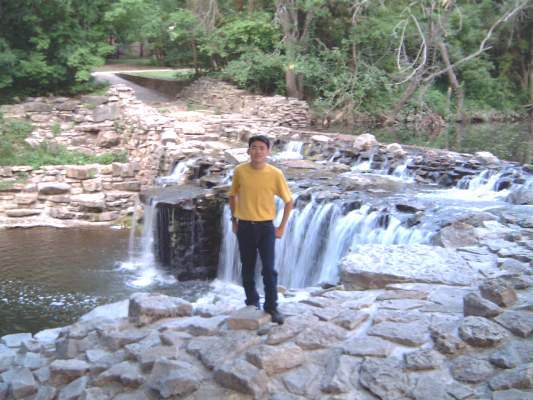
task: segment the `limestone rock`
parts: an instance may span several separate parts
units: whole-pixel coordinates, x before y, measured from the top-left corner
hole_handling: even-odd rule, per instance
[[[350,254],[341,260],[340,266],[341,270],[341,280],[347,290],[354,290],[382,288],[392,283],[412,282],[431,283],[466,286],[472,281],[476,274],[463,259],[452,250],[423,245],[395,245],[391,246],[377,245],[360,245],[356,252]]]
[[[473,346],[480,347],[491,347],[499,344],[508,336],[507,332],[497,324],[483,317],[469,316],[464,319],[459,329],[459,334],[463,340]]]
[[[438,326],[430,326],[430,332],[431,336],[435,344],[436,349],[440,352],[444,354],[456,354],[462,351],[466,346],[465,342],[455,335],[451,330],[446,327]]]
[[[73,381],[62,389],[59,393],[58,400],[76,400],[80,398],[80,397],[85,391],[89,378],[88,376],[83,376]]]
[[[266,344],[274,345],[279,344],[288,340],[296,336],[306,328],[318,320],[316,317],[311,317],[307,318],[298,316],[294,316],[286,319],[284,324],[273,327],[270,331],[268,335],[266,340]]]
[[[389,342],[377,337],[354,337],[347,340],[340,345],[344,353],[352,356],[369,357],[387,357],[392,353],[394,346]]]
[[[365,312],[352,310],[346,310],[339,313],[333,320],[334,323],[348,330],[353,330],[359,326],[369,318],[369,314]]]
[[[494,370],[489,362],[465,356],[460,356],[453,361],[451,372],[454,378],[459,381],[469,383],[478,383],[483,382],[490,378],[494,374]]]
[[[42,182],[38,184],[38,189],[39,195],[55,195],[68,193],[70,191],[71,187],[69,184],[60,182]]]
[[[403,324],[401,323],[384,322],[373,325],[369,331],[368,335],[381,337],[406,346],[420,346],[427,342],[429,339],[427,328],[424,324],[417,322]]]
[[[249,160],[249,156],[247,152],[249,150],[246,148],[237,148],[235,149],[228,149],[224,151],[224,154],[227,161],[233,164],[238,164],[246,162]]]
[[[374,135],[368,133],[364,133],[356,137],[354,141],[353,146],[357,151],[365,151],[370,150],[378,146],[379,144],[376,139]]]
[[[357,382],[357,373],[360,361],[350,356],[342,355],[340,349],[335,349],[329,356],[325,367],[325,371],[320,383],[320,388],[323,393],[334,394],[348,393],[353,390],[353,382]]]
[[[242,359],[238,359],[233,362],[229,362],[225,363],[216,369],[214,373],[214,378],[217,383],[224,387],[240,392],[253,395],[256,398],[261,398],[267,390],[268,378],[265,372],[246,361]]]
[[[31,339],[32,337],[31,333],[19,333],[17,334],[9,334],[1,337],[0,340],[0,344],[2,344],[8,347],[14,348],[15,347],[20,347],[22,344],[22,342]]]
[[[164,398],[168,398],[172,396],[179,396],[179,398],[183,398],[197,390],[202,379],[201,374],[189,363],[182,361],[173,361],[162,358],[155,362],[153,369],[147,381],[147,386],[156,391]]]
[[[516,293],[512,287],[507,282],[502,279],[491,279],[487,280],[480,285],[480,291],[482,296],[487,299],[497,304],[502,307],[508,307],[515,303],[517,299]]]
[[[330,346],[337,342],[344,340],[347,334],[344,329],[334,325],[323,322],[317,322],[314,326],[307,328],[297,336],[296,340],[296,344],[305,350],[313,350]]]
[[[77,378],[84,375],[89,369],[89,365],[86,361],[71,359],[73,360],[57,360],[53,361],[50,365],[51,379],[54,384],[68,383]]]
[[[533,332],[533,313],[530,311],[506,311],[496,318],[495,321],[501,325],[508,329],[514,334],[524,338],[528,338]]]
[[[33,375],[29,369],[25,368],[18,368],[14,370],[9,384],[11,389],[11,395],[16,399],[21,399],[26,397],[38,391],[37,383],[35,380]]]
[[[190,316],[192,315],[192,305],[188,302],[179,298],[158,294],[140,293],[136,293],[130,296],[128,315],[129,321],[139,326],[142,326],[163,318]]]
[[[126,329],[118,331],[112,329],[101,332],[101,336],[102,340],[110,349],[110,350],[115,351],[129,344],[139,342],[147,336],[149,332],[145,330],[135,329]]]
[[[69,178],[83,180],[95,177],[98,171],[96,167],[92,166],[82,165],[84,166],[71,166],[67,169],[66,176]]]
[[[102,131],[98,134],[96,142],[98,147],[104,148],[108,148],[112,147],[117,146],[120,144],[120,136],[117,132],[113,131]]]
[[[533,392],[527,392],[514,389],[509,390],[499,391],[493,392],[492,399],[495,400],[533,400]]]
[[[494,317],[500,314],[503,310],[496,304],[490,301],[483,298],[476,293],[469,293],[463,298],[464,310],[464,316],[477,316],[489,318]]]
[[[33,400],[53,400],[56,398],[57,390],[54,388],[50,386],[40,386]]]
[[[118,115],[118,107],[114,104],[107,105],[100,105],[95,108],[93,112],[93,122],[101,122],[109,120],[115,120]]]
[[[268,323],[270,319],[270,315],[262,311],[257,309],[253,306],[248,306],[231,313],[227,320],[227,325],[229,329],[238,330],[243,329],[252,330],[256,330],[266,323]]]
[[[262,345],[252,349],[246,353],[246,357],[247,361],[259,368],[264,370],[269,375],[273,375],[298,366],[304,362],[305,358],[304,354],[301,348],[296,345],[291,343],[277,346]]]
[[[402,369],[398,362],[391,360],[367,360],[362,363],[359,374],[359,383],[382,400],[404,399],[409,398],[411,392],[409,379]]]
[[[406,369],[415,371],[426,370],[434,369],[439,367],[442,363],[441,358],[435,351],[427,349],[423,349],[404,354],[404,360]]]
[[[502,348],[491,354],[489,359],[492,364],[500,368],[510,369],[516,367],[522,363],[520,356],[516,348],[512,344],[508,344],[508,345]]]
[[[492,390],[519,389],[533,389],[533,366],[529,365],[525,365],[514,369],[506,370],[493,377],[489,382],[489,385]]]
[[[436,243],[446,248],[453,248],[470,246],[474,246],[478,244],[478,240],[473,226],[462,222],[455,222],[441,229],[434,239]]]
[[[118,364],[114,365],[110,368],[99,375],[96,380],[99,384],[111,382],[119,382],[126,386],[137,387],[144,383],[144,378],[141,372],[139,365],[135,363],[129,361],[125,361]]]
[[[33,216],[41,214],[42,210],[38,209],[27,209],[17,208],[19,209],[14,209],[6,210],[5,212],[6,216],[14,218],[18,218],[25,217]]]

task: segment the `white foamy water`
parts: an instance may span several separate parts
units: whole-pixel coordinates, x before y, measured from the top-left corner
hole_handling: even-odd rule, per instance
[[[177,281],[175,277],[163,271],[158,264],[154,254],[155,227],[155,222],[157,211],[157,202],[153,201],[150,205],[145,206],[143,232],[140,238],[136,236],[136,218],[133,219],[132,229],[129,241],[129,260],[120,264],[118,269],[131,273],[127,278],[128,285],[139,288],[147,287],[154,284],[171,284]]]
[[[190,160],[178,162],[174,168],[171,174],[167,176],[158,177],[156,180],[156,184],[163,186],[171,184],[177,185],[181,185],[186,183],[190,171],[190,167],[194,164],[195,160],[191,158]]]
[[[294,209],[291,214],[283,238],[276,241],[276,267],[278,271],[278,283],[289,288],[301,288],[315,285],[322,282],[336,282],[339,275],[338,264],[341,258],[361,244],[404,244],[427,243],[432,233],[415,228],[404,227],[397,218],[379,211],[371,211],[370,207],[366,206],[343,215],[339,206],[333,203],[318,203],[312,200],[302,209]],[[224,281],[239,282],[241,268],[235,236],[232,232],[227,206],[223,222],[224,230],[218,277]],[[276,226],[280,222],[282,215],[282,206],[279,210],[276,220]]]
[[[296,160],[303,159],[303,147],[304,143],[300,141],[289,141],[286,145],[283,151],[277,154],[273,158],[276,160]]]

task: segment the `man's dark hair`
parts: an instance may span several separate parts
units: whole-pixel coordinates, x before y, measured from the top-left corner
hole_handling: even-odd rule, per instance
[[[249,148],[254,142],[258,141],[263,142],[270,150],[270,142],[269,138],[263,135],[258,135],[250,137],[248,142]]]

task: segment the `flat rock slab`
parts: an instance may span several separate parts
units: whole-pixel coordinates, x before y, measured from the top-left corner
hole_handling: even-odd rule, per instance
[[[429,337],[428,330],[426,325],[418,322],[404,323],[406,324],[389,322],[382,322],[371,327],[367,335],[376,336],[407,346],[420,346],[430,340]]]
[[[261,345],[249,350],[246,354],[247,361],[259,368],[265,371],[268,375],[272,375],[278,373],[291,369],[300,365],[304,362],[305,358],[304,353],[301,348],[296,345],[291,343],[277,346]]]
[[[460,356],[454,360],[451,369],[452,376],[459,381],[469,383],[478,383],[486,381],[494,375],[494,369],[489,362],[482,360],[466,356]]]
[[[506,311],[496,318],[495,317],[495,321],[511,331],[512,333],[516,335],[524,338],[528,338],[533,332],[533,312],[529,311]]]
[[[0,339],[0,344],[2,344],[8,347],[12,347],[12,348],[21,346],[23,341],[29,340],[33,337],[31,333],[20,333],[18,334],[11,334],[3,336]]]
[[[202,377],[200,373],[189,363],[181,361],[174,361],[163,358],[155,363],[151,373],[147,381],[147,386],[156,391],[164,398],[168,398],[172,396],[179,396],[179,398],[185,397],[189,394],[194,392],[199,388]]]
[[[180,298],[158,294],[142,293],[135,293],[130,297],[128,313],[128,317],[130,321],[138,326],[142,326],[163,318],[192,316],[192,305],[188,302]]]
[[[359,374],[359,383],[381,399],[400,399],[409,398],[410,390],[410,383],[407,374],[404,373],[399,363],[394,360],[366,360],[362,365]]]
[[[341,348],[344,354],[353,356],[372,357],[386,357],[390,355],[394,349],[395,346],[391,343],[377,337],[355,337],[347,340],[341,344]]]
[[[341,280],[347,290],[359,290],[383,288],[392,283],[414,282],[443,284],[457,286],[466,286],[472,283],[478,275],[460,255],[454,250],[425,245],[396,245],[392,246],[376,245],[363,245],[358,247],[357,251],[350,254],[341,260]]]
[[[464,341],[473,346],[480,347],[489,347],[496,346],[509,336],[505,329],[493,322],[483,317],[469,316],[463,320],[459,329],[459,335]]]
[[[253,306],[248,306],[240,309],[230,314],[227,320],[227,325],[229,329],[236,330],[256,330],[270,321],[271,319],[270,315],[265,313]]]
[[[176,319],[162,324],[159,328],[160,331],[168,330],[179,331],[184,331],[194,336],[210,336],[218,334],[218,331],[221,325],[227,318],[227,316],[223,315],[214,317],[206,318],[198,316],[188,317],[190,318]]]
[[[224,387],[243,393],[252,395],[256,398],[262,398],[262,397],[266,391],[268,383],[268,378],[265,372],[246,361],[238,358],[235,362],[229,363],[225,363],[215,370],[214,375],[215,381]]]

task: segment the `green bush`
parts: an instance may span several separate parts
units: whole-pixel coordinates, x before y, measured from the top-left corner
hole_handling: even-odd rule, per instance
[[[283,61],[281,56],[273,54],[266,54],[259,51],[255,51],[251,53],[245,53],[237,60],[231,61],[222,72],[222,77],[235,83],[240,87],[255,92],[267,94],[285,94],[285,75]]]

